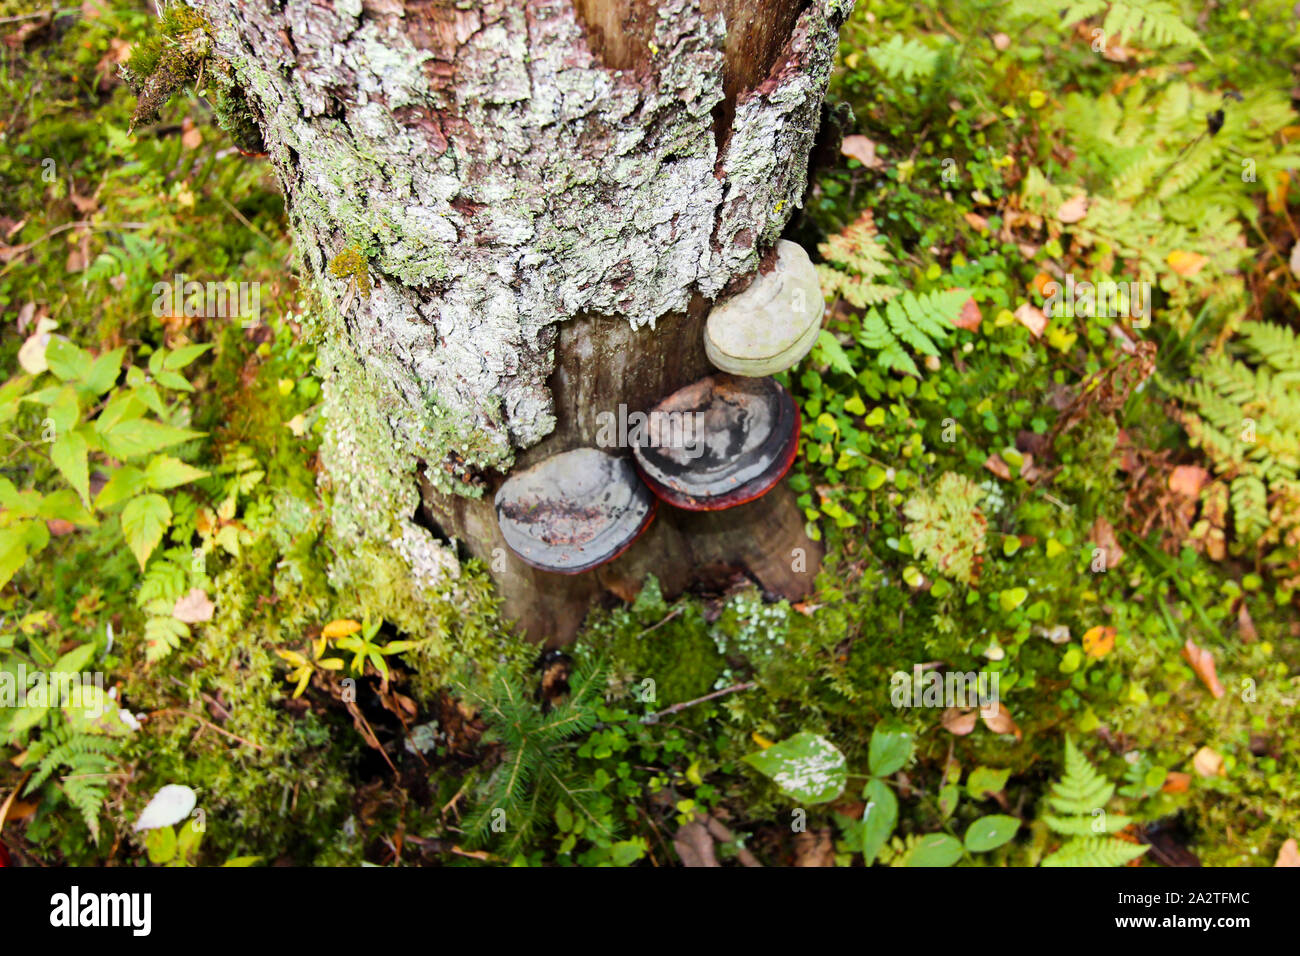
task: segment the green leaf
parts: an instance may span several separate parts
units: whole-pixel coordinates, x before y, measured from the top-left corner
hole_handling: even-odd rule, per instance
[[[149,487],[155,490],[162,490],[174,487],[205,477],[208,473],[192,466],[174,457],[166,455],[157,455],[151,459],[144,473],[144,478]]]
[[[987,815],[975,820],[967,829],[964,838],[965,848],[971,852],[985,852],[999,847],[1011,840],[1019,829],[1020,822],[1017,818],[1007,815]]]
[[[137,458],[153,453],[165,448],[201,437],[202,433],[173,426],[152,420],[138,418],[120,422],[107,431],[103,433],[105,449],[115,457],[124,459]]]
[[[96,395],[102,394],[112,388],[117,379],[125,352],[125,347],[120,347],[103,354],[96,359],[82,380],[84,387]]]
[[[158,827],[147,831],[145,838],[145,844],[149,861],[159,865],[168,863],[175,857],[177,849],[177,842],[175,833],[171,827]]]
[[[966,784],[967,790],[972,799],[979,800],[990,794],[997,793],[1004,789],[1010,774],[1010,769],[999,770],[981,766],[973,770],[969,776]]]
[[[830,741],[819,735],[808,732],[801,732],[775,745],[742,758],[747,763],[774,781],[783,793],[801,803],[815,804],[833,800],[841,794],[847,778],[846,761],[841,751]]]
[[[949,867],[962,857],[963,851],[962,843],[950,835],[940,833],[926,835],[917,840],[907,855],[905,866],[910,867]]]
[[[99,509],[109,508],[131,497],[144,490],[146,486],[144,472],[132,465],[125,465],[115,471],[96,497],[95,507]]]
[[[873,779],[868,782],[863,794],[866,805],[863,815],[862,846],[865,865],[870,866],[893,832],[898,818],[898,805],[896,797],[887,784],[878,779]]]
[[[52,336],[46,348],[45,356],[49,371],[63,381],[79,380],[88,376],[92,370],[93,360],[91,354],[61,336]]]
[[[205,352],[214,347],[212,343],[187,345],[165,355],[162,362],[163,369],[174,372],[187,366]]]
[[[149,556],[161,540],[164,532],[171,522],[172,514],[167,500],[159,494],[147,494],[130,500],[121,514],[121,522],[124,535],[142,570]]]
[[[855,374],[852,364],[844,350],[833,334],[826,329],[822,329],[818,335],[816,346],[820,354],[821,359],[830,365],[835,370],[851,376]]]
[[[59,434],[50,448],[51,462],[69,482],[85,504],[89,506],[89,481],[86,439],[76,431],[66,431]]]
[[[88,509],[80,501],[77,493],[70,489],[59,489],[47,495],[41,500],[38,510],[38,516],[45,519],[55,519],[64,520],[83,527],[95,527],[98,523]]]
[[[910,757],[913,750],[913,734],[895,721],[883,721],[874,728],[870,742],[868,760],[871,772],[875,776],[887,776],[902,768]]]
[[[94,642],[89,642],[80,645],[63,655],[57,660],[51,670],[57,672],[77,673],[83,670],[92,660],[95,648]]]

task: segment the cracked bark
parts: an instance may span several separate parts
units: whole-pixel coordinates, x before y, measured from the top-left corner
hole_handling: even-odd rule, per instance
[[[323,344],[329,431],[323,455],[353,533],[387,537],[431,583],[455,568],[414,515],[415,508],[494,567],[507,613],[534,636],[562,642],[572,635],[590,601],[609,585],[624,591],[652,569],[673,593],[708,567],[742,567],[771,591],[796,597],[809,589],[821,552],[803,536],[801,515],[784,487],[749,505],[716,515],[688,515],[663,508],[651,531],[619,562],[571,579],[532,570],[503,549],[490,497],[508,470],[582,444],[593,444],[598,412],[646,409],[671,391],[710,372],[702,347],[702,323],[713,298],[744,286],[799,204],[839,29],[851,0],[340,0],[197,0],[213,27],[215,52],[234,69],[281,182],[302,262],[325,294]],[[373,291],[347,303],[345,283],[329,276],[329,260],[349,246],[365,252]],[[795,548],[806,554],[806,571],[792,571]]]

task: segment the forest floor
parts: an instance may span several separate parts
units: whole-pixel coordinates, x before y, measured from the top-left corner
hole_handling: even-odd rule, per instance
[[[0,1],[0,355],[7,381],[0,389],[0,692],[18,673],[80,672],[91,707],[0,700],[0,853],[25,864],[731,865],[1300,865],[1300,616],[1300,189],[1300,33],[1292,3],[1077,3],[1063,22],[1057,3],[858,0],[829,96],[844,142],[824,155],[789,233],[819,261],[830,318],[811,356],[784,376],[804,411],[800,456],[789,480],[827,557],[814,594],[799,604],[771,600],[745,579],[668,602],[651,579],[633,601],[595,608],[575,645],[542,655],[500,620],[485,569],[466,563],[453,593],[418,597],[392,556],[343,553],[330,533],[329,487],[316,461],[322,426],[311,297],[299,284],[279,191],[266,160],[241,153],[215,122],[210,90],[178,92],[155,122],[127,132],[135,101],[117,68],[158,29],[149,4],[94,0],[46,16]],[[261,317],[247,324],[158,307],[155,285],[176,275],[255,288]]]

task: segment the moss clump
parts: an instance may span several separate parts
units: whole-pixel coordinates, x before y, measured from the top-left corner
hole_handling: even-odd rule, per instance
[[[371,289],[371,285],[365,258],[358,247],[354,245],[348,245],[329,262],[328,269],[331,276],[340,279],[346,279],[350,277],[355,281],[357,289],[362,298],[368,298]]]
[[[182,4],[172,4],[165,8],[160,19],[159,32],[136,45],[120,73],[139,99],[131,121],[132,127],[156,118],[160,109],[179,88],[196,81],[213,46],[209,24],[198,12]]]
[[[652,575],[647,580],[637,600],[630,609],[620,608],[601,618],[588,629],[575,653],[581,659],[605,659],[611,667],[611,680],[615,696],[624,691],[633,700],[646,704],[648,709],[654,710],[700,697],[710,692],[725,671],[726,661],[717,649],[698,602],[684,601],[673,609],[664,601],[657,581]],[[646,681],[653,681],[654,697],[650,698]]]

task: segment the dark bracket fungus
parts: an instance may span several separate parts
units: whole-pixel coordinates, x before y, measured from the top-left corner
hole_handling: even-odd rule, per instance
[[[789,241],[777,242],[775,262],[770,272],[758,274],[742,292],[715,305],[710,313],[705,330],[705,349],[710,362],[722,371],[737,375],[758,377],[776,374],[795,365],[811,350],[820,330],[824,303],[816,268],[803,248]]]
[[[494,498],[497,517],[505,542],[524,562],[538,569],[574,575],[606,563],[621,555],[653,520],[658,502],[638,477],[630,461],[592,448],[582,448],[555,455],[505,480]]]
[[[771,378],[752,378],[718,374],[701,380],[670,395],[651,412],[666,420],[679,420],[685,440],[656,447],[634,447],[633,452],[643,480],[660,499],[679,508],[696,511],[713,511],[734,507],[761,496],[777,484],[789,470],[797,453],[801,422],[800,412],[787,390]]]

